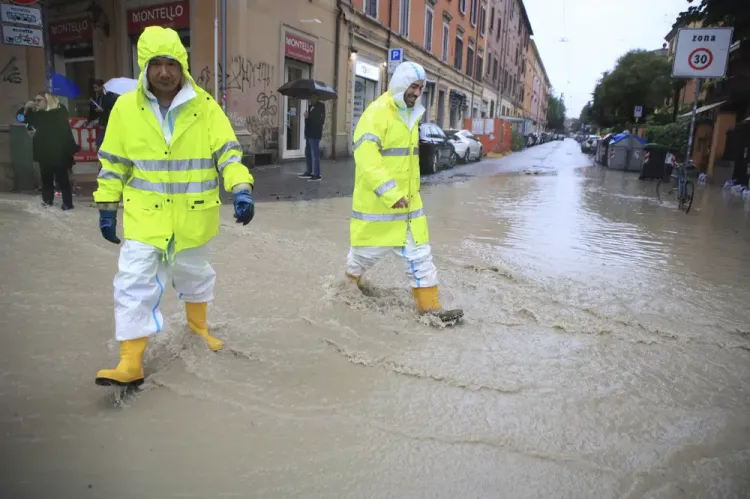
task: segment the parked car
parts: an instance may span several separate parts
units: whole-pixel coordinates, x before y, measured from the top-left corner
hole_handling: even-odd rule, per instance
[[[419,125],[419,153],[420,171],[424,174],[430,174],[435,173],[441,168],[452,168],[456,163],[457,157],[455,149],[448,137],[437,125],[429,123],[424,123]]]
[[[482,145],[479,138],[477,137],[468,130],[444,130],[445,134],[449,137],[449,141],[453,144],[457,157],[467,163],[472,160],[481,160],[483,153]]]
[[[585,140],[581,143],[581,152],[589,154],[593,154],[597,149],[598,143],[601,137],[592,135]]]

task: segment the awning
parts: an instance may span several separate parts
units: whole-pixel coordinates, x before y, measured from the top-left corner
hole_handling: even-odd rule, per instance
[[[450,98],[460,99],[464,99],[464,101],[467,97],[465,93],[452,89],[450,89],[449,94]]]
[[[722,101],[701,107],[696,110],[696,114],[699,114],[717,107],[723,104],[728,101],[724,100],[726,101]],[[681,118],[686,117],[690,117],[692,114],[692,110],[689,112],[679,116]]]

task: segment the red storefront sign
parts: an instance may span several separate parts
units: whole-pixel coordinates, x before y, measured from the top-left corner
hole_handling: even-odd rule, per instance
[[[75,43],[86,41],[91,41],[93,38],[93,23],[89,17],[54,22],[50,23],[49,28],[50,43],[53,45]]]
[[[91,128],[86,126],[88,119],[81,117],[70,117],[69,121],[75,141],[80,147],[80,151],[73,156],[77,163],[94,162],[98,162],[98,148],[96,144],[96,140],[98,132],[98,128]]]
[[[189,0],[140,8],[127,11],[127,27],[129,35],[139,35],[146,27],[154,25],[171,28],[177,30],[190,28]]]
[[[28,6],[33,5],[37,3],[37,0],[10,0],[11,3],[18,5]]]
[[[285,32],[285,56],[310,64],[314,64],[315,52],[315,42],[309,40],[298,36],[289,32]]]

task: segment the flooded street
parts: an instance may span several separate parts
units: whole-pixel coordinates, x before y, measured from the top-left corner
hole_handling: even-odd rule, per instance
[[[0,445],[7,460],[0,470],[0,498],[204,498],[208,497],[475,498],[741,498],[750,494],[750,223],[745,205],[714,186],[699,187],[689,216],[677,210],[675,202],[658,203],[653,182],[595,166],[570,139],[538,146],[499,160],[488,159],[425,179],[423,191],[444,305],[464,307],[467,320],[457,328],[437,329],[416,318],[402,263],[393,257],[369,272],[367,297],[343,283],[351,199],[343,197],[300,202],[261,202],[249,227],[234,224],[230,205],[222,208],[222,233],[211,243],[217,276],[216,300],[209,310],[209,326],[225,343],[224,352],[212,353],[188,330],[179,299],[167,291],[162,302],[167,328],[148,344],[145,389],[118,407],[110,390],[93,385],[96,370],[116,364],[112,288],[119,249],[101,238],[95,210],[81,203],[71,212],[43,209],[38,198],[6,195],[0,199],[3,346],[0,350]]]

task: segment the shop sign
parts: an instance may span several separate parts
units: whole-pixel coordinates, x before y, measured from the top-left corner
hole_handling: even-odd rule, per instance
[[[26,6],[35,5],[37,2],[37,0],[10,0],[11,3],[18,5]]]
[[[380,69],[378,66],[374,65],[361,61],[357,60],[355,64],[355,75],[363,78],[375,81],[379,81],[380,77]]]
[[[6,44],[34,47],[44,47],[42,30],[38,29],[21,27],[8,25],[3,25],[2,30],[3,42]]]
[[[50,23],[49,28],[50,42],[52,45],[63,44],[69,44],[93,40],[93,22],[87,17],[55,22]]]
[[[285,32],[285,56],[310,64],[314,64],[315,52],[315,43],[311,41],[296,35],[290,32]]]
[[[80,146],[80,151],[74,154],[75,161],[81,163],[98,161],[98,149],[96,143],[97,135],[99,131],[96,127],[87,127],[88,119],[83,117],[70,117],[69,121],[76,144]]]
[[[147,27],[156,25],[157,26],[168,27],[177,30],[190,28],[189,1],[178,2],[134,9],[128,11],[127,19],[128,35],[138,35]]]
[[[9,4],[1,4],[0,9],[1,17],[3,22],[32,26],[42,26],[41,9]]]

